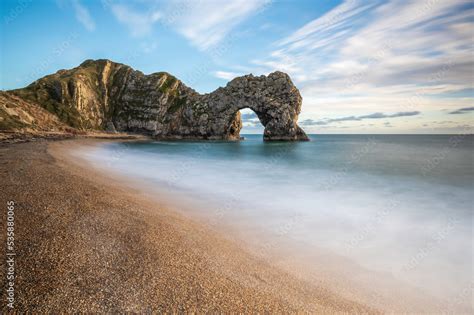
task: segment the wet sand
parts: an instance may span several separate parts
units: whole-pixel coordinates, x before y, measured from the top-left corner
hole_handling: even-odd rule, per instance
[[[350,313],[378,313],[379,311],[341,296],[325,287],[309,283],[267,263],[238,244],[200,223],[184,216],[163,204],[147,198],[139,191],[124,186],[118,181],[72,161],[64,151],[85,140],[66,140],[59,142],[41,141],[0,146],[0,167],[1,173],[0,196],[5,209],[2,213],[2,222],[6,222],[6,201],[15,201],[15,251],[16,255],[15,312],[138,312],[191,311],[208,312],[273,312]],[[2,258],[1,280],[4,288],[6,264]],[[2,313],[10,310],[4,305],[6,291],[2,290]],[[5,244],[6,233],[1,233],[0,241]]]

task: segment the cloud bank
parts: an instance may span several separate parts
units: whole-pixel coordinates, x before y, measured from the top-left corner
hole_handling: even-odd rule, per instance
[[[366,119],[382,119],[402,117],[415,116],[421,113],[418,111],[412,111],[410,112],[400,112],[392,114],[376,113],[366,115],[356,116],[350,116],[338,118],[318,120],[308,119],[301,121],[300,124],[304,126],[313,126],[328,125],[333,123],[337,123],[351,121],[360,121]],[[385,125],[389,125],[390,123],[386,121]]]
[[[451,112],[448,114],[464,114],[469,113],[473,111],[474,111],[474,107],[469,107],[465,108],[461,108],[457,110]]]

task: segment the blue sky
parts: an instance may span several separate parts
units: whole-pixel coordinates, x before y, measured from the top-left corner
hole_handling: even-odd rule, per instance
[[[75,67],[84,60],[104,58],[127,64],[146,73],[168,71],[200,92],[210,92],[236,76],[252,73],[258,75],[278,70],[288,72],[303,96],[303,107],[299,122],[308,133],[472,133],[474,106],[473,79],[474,67],[473,52],[474,6],[472,2],[452,0],[365,0],[330,1],[248,0],[175,0],[169,1],[143,0],[131,1],[109,0],[97,1],[75,0],[39,1],[25,0],[9,0],[1,2],[1,68],[0,89],[12,89],[22,87],[43,76],[61,69]],[[261,132],[262,128],[254,116],[246,111],[243,132]]]

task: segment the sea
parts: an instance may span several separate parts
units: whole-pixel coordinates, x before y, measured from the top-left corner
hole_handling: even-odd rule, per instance
[[[349,262],[361,270],[385,276],[437,300],[448,309],[472,311],[473,264],[474,139],[471,135],[310,135],[311,142],[264,142],[261,135],[243,135],[246,140],[233,142],[219,141],[147,141],[106,143],[80,154],[94,165],[140,181],[162,193],[168,193],[197,206],[183,207],[183,214],[198,218],[231,233],[238,238],[272,252],[273,257],[290,249],[294,261],[304,261],[309,268],[320,269],[329,262],[313,252],[324,252]]]

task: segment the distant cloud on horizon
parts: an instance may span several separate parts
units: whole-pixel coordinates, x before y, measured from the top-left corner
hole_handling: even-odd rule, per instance
[[[304,126],[309,126],[326,125],[337,122],[337,123],[341,122],[352,121],[360,121],[366,119],[382,119],[402,117],[413,116],[419,115],[421,113],[418,111],[413,111],[409,112],[400,112],[392,114],[385,114],[380,112],[367,115],[355,116],[350,116],[338,118],[318,120],[308,119],[301,121],[300,124]],[[384,124],[390,124],[388,121]]]
[[[474,107],[468,107],[464,108],[461,108],[457,110],[451,112],[448,114],[464,114],[469,113],[473,111],[474,111]]]

